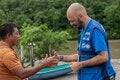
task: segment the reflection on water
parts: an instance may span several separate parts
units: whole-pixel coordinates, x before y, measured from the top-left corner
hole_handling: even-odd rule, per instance
[[[120,40],[109,40],[109,43],[111,54],[112,59],[120,59]],[[70,41],[69,44],[69,49],[66,49],[62,51],[60,51],[60,53],[65,54],[71,54],[77,50],[77,41]]]

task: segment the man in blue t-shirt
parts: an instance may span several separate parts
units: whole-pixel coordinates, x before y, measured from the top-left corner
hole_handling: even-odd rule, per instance
[[[78,46],[78,50],[76,54],[70,55],[58,55],[59,60],[62,61],[66,61],[73,62],[70,65],[70,66],[73,71],[77,71],[78,76],[78,80],[115,80],[115,72],[111,64],[110,57],[110,53],[108,44],[108,40],[107,40],[105,31],[102,25],[96,21],[90,18],[87,14],[86,10],[81,4],[77,3],[72,3],[67,10],[67,17],[70,22],[70,23],[73,27],[78,29],[82,29],[80,35],[79,34]]]

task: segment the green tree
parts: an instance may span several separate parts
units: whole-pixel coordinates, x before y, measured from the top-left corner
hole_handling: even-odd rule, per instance
[[[57,31],[53,32],[52,30],[48,29],[47,25],[43,24],[45,25],[36,26],[38,27],[34,26],[31,26],[27,24],[24,24],[21,29],[21,44],[27,47],[26,45],[30,42],[34,43],[35,44],[34,49],[34,53],[37,58],[39,58],[43,57],[44,54],[49,53],[51,52],[49,51],[55,50],[59,50],[57,51],[67,48],[67,40],[69,36],[69,34],[65,31],[60,31],[62,32]],[[27,53],[26,56],[28,56],[28,51],[25,53]]]
[[[120,27],[117,25],[120,25],[119,21],[119,7],[120,0],[85,0],[0,0],[0,24],[1,24],[7,21],[13,22],[17,24],[19,29],[21,29],[21,26],[25,23],[32,25],[38,26],[42,24],[47,24],[49,29],[51,29],[54,31],[68,30],[68,32],[72,32],[69,34],[74,35],[78,35],[78,33],[74,32],[74,30],[73,29],[69,30],[70,26],[70,25],[66,17],[66,11],[69,5],[74,2],[78,2],[82,4],[86,7],[87,11],[91,18],[95,19],[104,25],[109,35],[108,35],[110,39],[120,39],[118,29],[119,31]],[[114,26],[116,26],[115,27],[114,31],[113,28],[108,28],[113,26]],[[114,10],[114,7],[111,7],[112,6],[116,6],[118,7]],[[114,11],[116,12],[117,13],[113,14]],[[111,22],[114,22],[114,24],[111,24]],[[110,10],[107,9],[109,9],[111,6]],[[112,16],[112,17],[110,16],[111,14]],[[108,14],[107,11],[109,12]],[[117,16],[118,18],[116,18]],[[110,17],[110,21],[109,19]],[[74,36],[73,37],[74,39]]]
[[[111,5],[107,7],[106,8],[104,11],[104,13],[106,17],[104,20],[105,24],[108,34],[109,38],[112,39],[120,39],[120,35],[117,34],[120,34],[120,30],[119,32],[120,28],[120,22],[119,24],[120,19],[120,14],[119,16],[120,12],[120,4],[113,4],[115,5]]]

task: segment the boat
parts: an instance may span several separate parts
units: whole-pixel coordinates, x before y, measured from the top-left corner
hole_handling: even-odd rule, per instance
[[[46,68],[44,68],[42,69],[32,76],[29,77],[28,80],[46,80],[57,77],[61,76],[68,73],[72,72],[72,71],[69,64],[67,63],[63,64],[61,64],[54,67]]]

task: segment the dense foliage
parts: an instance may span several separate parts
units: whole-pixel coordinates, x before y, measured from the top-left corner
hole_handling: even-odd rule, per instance
[[[18,26],[19,24],[19,30],[23,24],[26,23],[32,25],[36,25],[38,26],[42,24],[47,24],[49,28],[49,29],[58,30],[65,30],[70,28],[69,25],[70,27],[69,23],[66,18],[66,10],[70,4],[74,2],[78,2],[84,5],[87,9],[88,13],[90,16],[91,17],[102,23],[106,29],[107,30],[109,39],[120,39],[120,34],[119,36],[120,30],[120,22],[119,24],[120,18],[120,1],[118,0],[82,0],[0,0],[0,24],[5,23],[3,22],[10,21],[16,23]]]
[[[27,50],[25,50],[26,52],[24,53],[28,53],[29,52],[28,47],[28,43],[33,43],[34,45],[33,44],[34,52],[34,56],[37,56],[38,58],[42,58],[44,55],[45,54],[49,53],[51,56],[54,50],[59,50],[68,48],[66,42],[67,44],[67,40],[69,36],[69,35],[67,31],[60,31],[62,32],[58,31],[54,31],[54,33],[52,30],[48,29],[47,25],[43,24],[45,25],[36,26],[32,26],[25,24],[24,24],[21,29],[21,33],[22,31],[21,36],[22,34],[21,39],[21,44],[25,46],[23,47]],[[26,57],[30,55],[29,54],[25,54]]]
[[[49,53],[49,48],[56,50],[61,50],[61,49],[66,47],[66,44],[67,40],[76,39],[78,38],[79,33],[73,29],[72,28],[69,23],[66,17],[66,11],[69,5],[74,2],[78,2],[84,5],[85,6],[90,17],[97,20],[98,21],[103,24],[107,32],[109,40],[110,39],[120,39],[120,15],[120,0],[0,0],[0,24],[1,24],[7,21],[13,22],[17,24],[20,31],[21,37],[21,44],[25,46],[30,42],[34,43],[35,44],[34,49],[35,56],[41,58],[43,53]]]

